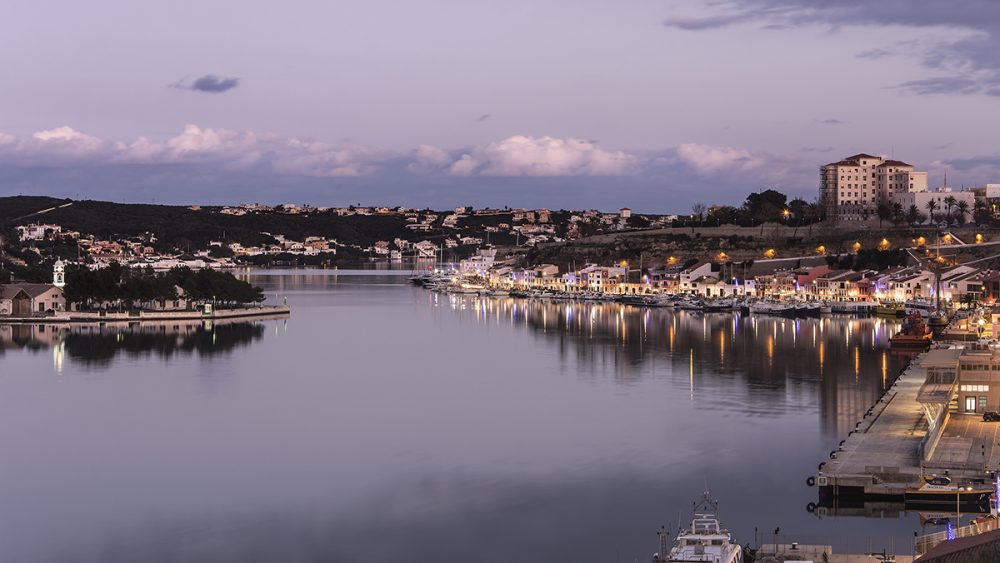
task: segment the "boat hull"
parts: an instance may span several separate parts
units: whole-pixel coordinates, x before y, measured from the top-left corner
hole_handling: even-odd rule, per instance
[[[971,491],[930,491],[908,490],[904,493],[904,501],[907,507],[912,509],[922,507],[951,509],[957,506],[964,507],[988,508],[992,491],[985,489],[975,489]]]

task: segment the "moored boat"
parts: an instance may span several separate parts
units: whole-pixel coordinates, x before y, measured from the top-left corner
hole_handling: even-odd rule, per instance
[[[932,339],[932,335],[930,330],[922,317],[917,311],[910,314],[903,323],[902,329],[896,334],[890,337],[890,348],[925,349],[930,346]]]
[[[733,541],[729,531],[721,527],[718,512],[718,502],[706,491],[694,507],[694,514],[689,528],[681,529],[674,540],[673,545],[668,547],[668,533],[662,528],[659,533],[659,551],[653,555],[652,563],[743,563],[743,547]]]
[[[927,476],[919,487],[907,488],[904,492],[904,500],[907,507],[914,508],[920,507],[943,508],[949,509],[958,506],[973,506],[979,508],[985,507],[988,509],[994,491],[989,487],[968,485],[964,486],[957,486],[948,476]]]
[[[900,317],[905,314],[905,308],[904,304],[895,302],[883,301],[878,303],[876,310],[876,314],[880,316]]]

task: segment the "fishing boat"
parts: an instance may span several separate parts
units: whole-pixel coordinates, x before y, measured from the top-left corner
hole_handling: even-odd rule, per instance
[[[917,487],[907,488],[904,492],[904,501],[908,508],[918,508],[922,507],[935,508],[972,507],[989,509],[993,489],[986,486],[960,486],[955,484],[950,477],[934,475],[924,477],[924,483]]]
[[[890,338],[890,348],[897,349],[925,349],[930,346],[932,339],[932,334],[927,324],[919,312],[912,312],[904,321],[901,330]]]
[[[689,528],[681,529],[674,540],[673,545],[668,547],[668,532],[663,528],[658,532],[659,544],[659,551],[653,555],[652,562],[657,563],[744,563],[744,550],[738,543],[734,543],[728,530],[721,527],[718,512],[718,502],[706,491],[694,507],[694,515]]]

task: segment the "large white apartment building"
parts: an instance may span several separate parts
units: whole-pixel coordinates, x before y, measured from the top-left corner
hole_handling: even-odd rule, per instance
[[[878,204],[882,202],[890,202],[893,194],[913,192],[922,192],[927,190],[927,173],[914,171],[913,166],[904,162],[861,153],[821,167],[820,201],[826,213],[827,218],[836,221],[862,220],[876,215]]]

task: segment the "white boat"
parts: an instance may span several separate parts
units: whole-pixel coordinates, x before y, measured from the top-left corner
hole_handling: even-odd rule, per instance
[[[705,303],[701,299],[693,298],[686,298],[677,302],[676,307],[683,310],[694,311],[703,311],[705,307]]]
[[[667,550],[667,533],[662,528],[659,533],[659,551],[652,557],[653,563],[743,563],[743,549],[738,543],[734,543],[728,530],[721,527],[718,514],[718,502],[711,498],[710,493],[706,491],[700,501],[695,504],[690,528],[680,530],[671,547]]]
[[[762,300],[754,302],[750,306],[750,312],[754,314],[787,315],[794,314],[795,306],[792,304],[787,304],[772,300]]]
[[[904,306],[905,308],[905,314],[908,316],[917,313],[926,319],[935,309],[934,305],[931,301],[922,299],[912,299],[905,302]]]

